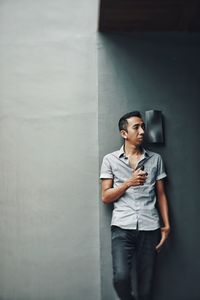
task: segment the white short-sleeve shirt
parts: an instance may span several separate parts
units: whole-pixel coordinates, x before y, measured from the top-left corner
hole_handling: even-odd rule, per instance
[[[154,230],[160,227],[159,215],[155,206],[156,202],[156,197],[155,184],[157,180],[161,180],[167,176],[165,172],[162,158],[159,154],[143,149],[143,153],[137,167],[144,166],[144,169],[148,174],[147,178],[144,185],[131,187],[127,189],[125,193],[114,203],[114,208],[113,210],[111,224],[126,229],[150,230]],[[133,170],[129,164],[128,159],[125,155],[123,145],[120,150],[111,153],[104,156],[101,168],[100,179],[113,179],[113,187],[120,186],[125,181],[131,177]]]

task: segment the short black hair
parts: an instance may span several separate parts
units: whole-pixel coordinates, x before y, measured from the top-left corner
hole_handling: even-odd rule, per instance
[[[119,131],[123,130],[127,131],[127,127],[128,123],[127,119],[131,118],[132,117],[138,117],[142,119],[142,116],[140,112],[138,111],[133,111],[128,113],[127,113],[121,117],[118,123]]]

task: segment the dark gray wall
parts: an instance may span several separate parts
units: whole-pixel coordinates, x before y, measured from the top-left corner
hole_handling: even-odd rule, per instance
[[[117,126],[118,119],[125,113],[132,110],[138,110],[143,111],[153,109],[161,110],[164,116],[165,130],[165,145],[159,146],[149,146],[150,149],[158,152],[163,156],[168,174],[167,191],[169,202],[172,227],[172,232],[167,244],[158,257],[158,262],[155,285],[155,300],[199,300],[200,290],[199,282],[200,274],[200,262],[198,253],[200,253],[200,228],[198,222],[200,207],[198,188],[199,184],[199,111],[198,105],[200,94],[200,36],[189,34],[137,34],[133,35],[127,34],[101,34],[99,38],[99,140],[100,164],[104,155],[119,148],[122,142],[119,136]],[[110,246],[110,233],[109,228],[112,206],[108,207],[100,204],[101,257],[102,291],[102,300],[116,299],[112,286],[112,280]]]
[[[100,299],[99,242],[98,180],[97,97],[97,66],[96,33],[98,0],[39,0],[22,0],[18,1],[8,0],[0,2],[0,300],[89,300]]]

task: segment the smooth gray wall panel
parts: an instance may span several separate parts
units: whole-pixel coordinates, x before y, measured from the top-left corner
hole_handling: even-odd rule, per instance
[[[0,32],[0,164],[0,300],[89,300],[100,299],[99,229],[98,158],[97,64],[96,39],[97,1],[92,0],[80,1],[1,1],[0,6],[1,21]]]
[[[165,140],[165,145],[149,146],[150,149],[159,153],[163,156],[168,174],[167,191],[169,199],[172,232],[167,244],[159,255],[155,285],[155,300],[198,300],[200,293],[199,281],[200,275],[200,263],[198,257],[200,250],[200,243],[198,237],[200,233],[198,222],[200,208],[198,187],[199,159],[198,151],[199,147],[199,112],[200,82],[200,36],[196,34],[155,34],[101,34],[99,38],[99,142],[100,164],[104,155],[119,148],[122,141],[119,136],[117,125],[119,119],[124,113],[134,110],[144,111],[153,109],[161,110],[164,116]],[[112,270],[110,248],[110,222],[112,206],[100,205],[101,258],[102,300],[116,299],[112,286]]]

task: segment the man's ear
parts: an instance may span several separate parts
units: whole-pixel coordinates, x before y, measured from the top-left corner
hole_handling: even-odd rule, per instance
[[[122,137],[122,138],[127,139],[127,132],[125,130],[121,130],[120,133]]]

